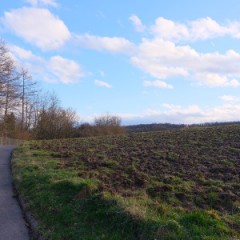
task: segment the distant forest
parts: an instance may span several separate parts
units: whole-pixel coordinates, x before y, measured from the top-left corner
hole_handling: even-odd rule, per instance
[[[172,130],[176,130],[184,128],[204,127],[218,126],[231,125],[236,125],[240,124],[240,122],[238,121],[236,122],[216,122],[212,123],[194,124],[180,124],[162,123],[144,124],[140,124],[136,125],[126,126],[127,131],[130,132],[151,132],[155,131]]]

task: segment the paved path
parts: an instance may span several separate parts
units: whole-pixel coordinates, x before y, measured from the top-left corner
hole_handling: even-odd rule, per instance
[[[0,145],[0,240],[29,240],[28,230],[25,224],[21,210],[17,201],[13,196],[14,195],[12,187],[12,180],[10,168],[10,156],[12,149],[13,151],[14,146],[6,146]]]

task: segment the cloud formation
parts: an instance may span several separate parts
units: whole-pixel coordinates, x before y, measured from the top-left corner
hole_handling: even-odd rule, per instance
[[[165,83],[165,79],[177,77],[183,78],[191,81],[194,85],[212,87],[240,87],[240,54],[234,50],[230,50],[225,53],[212,52],[206,53],[199,52],[186,43],[190,42],[220,37],[227,35],[234,37],[240,37],[240,22],[229,22],[223,25],[208,17],[199,19],[185,23],[180,23],[160,17],[156,19],[155,24],[148,28],[153,33],[153,37],[149,38],[143,38],[138,46],[125,38],[119,37],[103,37],[94,35],[86,34],[76,36],[78,42],[81,46],[99,51],[103,51],[118,54],[125,54],[130,56],[130,62],[135,66],[156,79],[156,81],[143,83],[146,86],[152,86],[166,88],[173,88],[173,86]],[[143,31],[147,28],[138,16],[132,15],[130,19],[138,32]],[[184,44],[179,44],[180,41],[184,41]]]
[[[171,89],[174,87],[171,85],[166,83],[166,82],[160,80],[157,80],[153,81],[144,81],[144,86],[147,87],[151,87],[164,88]]]
[[[56,83],[61,82],[59,83],[69,84],[78,82],[85,74],[80,64],[79,64],[73,60],[64,58],[60,56],[53,56],[49,59],[45,59],[34,54],[30,51],[11,44],[10,49],[11,53],[17,62],[21,62],[21,65],[25,66],[30,70],[32,74],[38,76],[38,78],[46,81],[52,83]]]
[[[187,45],[181,45],[179,46],[172,42],[157,38],[152,39],[143,39],[142,43],[140,44],[138,54],[132,57],[131,61],[133,65],[141,69],[145,72],[158,79],[165,79],[173,77],[182,77],[196,82],[200,85],[211,87],[239,87],[240,83],[239,79],[240,75],[240,54],[232,50],[229,51],[224,54],[216,53],[202,53],[198,52],[189,46]]]
[[[63,83],[67,84],[76,82],[84,75],[80,65],[74,61],[69,59],[64,58],[60,56],[52,56],[49,62],[49,66],[50,70],[52,73],[54,75]]]
[[[137,121],[141,120],[141,123],[163,123],[168,122],[178,124],[190,124],[197,123],[218,122],[222,122],[235,121],[239,120],[240,104],[225,104],[205,109],[202,108],[197,105],[191,105],[184,107],[179,105],[169,104],[163,104],[163,110],[148,109],[141,114],[117,114],[122,118],[124,123],[133,124]]]
[[[48,9],[40,8],[29,8],[23,7],[25,8],[15,9],[5,13],[4,15],[3,22],[6,28],[7,28],[26,41],[38,47],[43,50],[59,49],[71,38],[71,34],[66,26],[63,21],[56,16],[51,13]]]
[[[219,98],[224,101],[227,102],[234,102],[239,101],[239,98],[235,96],[229,95],[222,95],[224,96],[220,96]]]
[[[147,28],[138,16],[132,15],[130,19],[138,32],[149,29],[153,35],[150,37],[142,39],[139,45],[135,45],[134,43],[123,37],[105,37],[89,34],[75,35],[74,37],[81,46],[90,49],[118,54],[124,54],[130,57],[131,64],[156,79],[152,81],[145,81],[143,86],[148,87],[173,88],[171,84],[167,84],[165,80],[172,78],[186,79],[196,86],[219,87],[240,87],[240,54],[234,50],[230,50],[224,53],[213,52],[205,53],[201,53],[190,46],[191,42],[226,36],[227,35],[236,38],[240,38],[240,22],[229,22],[225,24],[221,24],[214,20],[208,17],[182,23],[177,22],[161,17],[157,18],[154,25]],[[5,25],[16,34],[32,44],[37,46],[43,50],[57,49],[63,46],[72,36],[63,21],[46,9],[36,8],[25,8],[17,9],[5,12],[4,19]],[[50,0],[27,0],[33,4],[38,4],[55,5],[56,1]]]
[[[197,41],[226,36],[230,36],[234,38],[240,38],[240,22],[229,22],[224,25],[217,22],[211,18],[207,17],[184,23],[175,22],[171,20],[162,17],[156,18],[156,20],[154,25],[150,28],[155,37],[175,42],[186,41]]]
[[[144,25],[139,17],[135,15],[133,15],[129,18],[133,24],[136,31],[139,32],[144,32],[146,28],[146,26]]]
[[[135,50],[135,45],[128,40],[124,38],[118,37],[103,37],[87,34],[83,34],[85,35],[81,35],[77,36],[77,40],[81,46],[99,51],[107,51],[113,53],[119,53],[130,54],[134,52]]]
[[[31,60],[29,61],[38,60],[42,59],[38,57],[33,54],[32,51],[24,49],[18,46],[14,45],[10,45],[10,50],[12,55],[15,59],[16,60],[18,61],[19,59],[24,60]]]
[[[21,67],[22,66],[28,69],[31,73],[31,74],[40,76],[40,79],[45,79],[45,77],[47,74],[46,65],[48,64],[47,60],[43,59],[43,58],[36,55],[32,53],[32,51],[24,49],[18,46],[14,45],[10,45],[9,48],[10,52],[14,59],[17,65],[20,63],[22,65],[17,67]]]
[[[96,86],[110,88],[112,88],[112,85],[104,81],[98,80],[96,80],[94,81]]]

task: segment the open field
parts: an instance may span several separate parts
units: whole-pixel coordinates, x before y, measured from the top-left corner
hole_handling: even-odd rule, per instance
[[[68,239],[95,240],[99,239],[114,240],[127,239],[131,240],[178,239],[240,239],[240,125],[177,130],[160,132],[129,134],[118,136],[42,141],[33,141],[25,144],[17,149],[14,154],[13,168],[14,178],[18,188],[26,200],[28,206],[40,223],[40,229],[48,239]]]

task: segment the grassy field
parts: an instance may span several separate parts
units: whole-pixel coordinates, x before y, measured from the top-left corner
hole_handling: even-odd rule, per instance
[[[118,136],[28,142],[14,151],[13,170],[15,183],[25,199],[29,208],[40,223],[40,230],[47,239],[65,240],[130,240],[203,239],[207,240],[232,239],[240,239],[240,126],[223,126],[206,128],[186,129],[160,132],[129,134]]]

